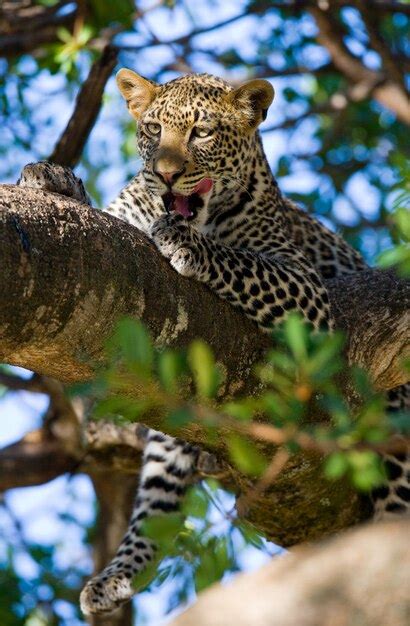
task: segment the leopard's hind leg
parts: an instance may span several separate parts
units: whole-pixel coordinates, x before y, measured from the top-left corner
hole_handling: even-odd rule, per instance
[[[187,486],[191,483],[197,472],[202,453],[197,447],[178,439],[148,428],[142,427],[146,443],[143,454],[143,460],[138,490],[128,529],[114,558],[101,573],[91,579],[84,588],[80,597],[81,608],[84,614],[89,614],[110,612],[131,598],[136,591],[133,587],[132,580],[136,574],[142,571],[155,557],[155,546],[152,541],[141,534],[141,527],[144,519],[150,516],[162,515],[177,511]]]

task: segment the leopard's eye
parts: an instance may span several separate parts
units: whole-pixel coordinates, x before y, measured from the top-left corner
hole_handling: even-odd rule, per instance
[[[192,129],[191,137],[204,138],[210,137],[213,133],[214,131],[212,128],[208,127],[201,127],[197,126]]]
[[[146,123],[144,127],[145,129],[148,133],[149,134],[153,136],[158,136],[161,132],[161,125],[157,123]]]

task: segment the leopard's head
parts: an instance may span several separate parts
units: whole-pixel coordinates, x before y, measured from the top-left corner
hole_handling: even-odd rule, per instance
[[[233,187],[242,185],[242,172],[254,154],[257,129],[274,97],[274,90],[267,80],[252,80],[235,89],[221,79],[205,74],[189,74],[160,86],[127,69],[121,69],[117,75],[117,83],[131,113],[138,123],[138,148],[143,161],[143,174],[150,192],[162,197],[166,211],[176,211],[188,219],[194,219],[204,214],[211,195],[228,186]]]

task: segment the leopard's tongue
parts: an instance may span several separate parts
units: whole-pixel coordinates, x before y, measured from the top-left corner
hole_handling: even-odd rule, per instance
[[[203,194],[207,193],[212,189],[213,183],[212,179],[208,178],[204,178],[198,183],[194,189],[194,193]]]
[[[189,203],[188,196],[179,195],[177,194],[173,194],[174,198],[173,199],[173,207],[174,211],[186,218],[191,217],[192,213],[189,208]]]

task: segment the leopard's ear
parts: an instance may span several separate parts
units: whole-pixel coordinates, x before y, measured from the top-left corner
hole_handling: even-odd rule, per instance
[[[117,84],[121,93],[126,101],[131,114],[138,120],[142,114],[148,107],[157,95],[158,85],[146,79],[129,69],[123,68],[117,73],[116,78]]]
[[[256,79],[247,82],[227,94],[227,99],[230,104],[243,115],[244,118],[251,128],[256,128],[266,117],[268,108],[273,100],[274,96],[274,89],[268,81],[261,79]]]

